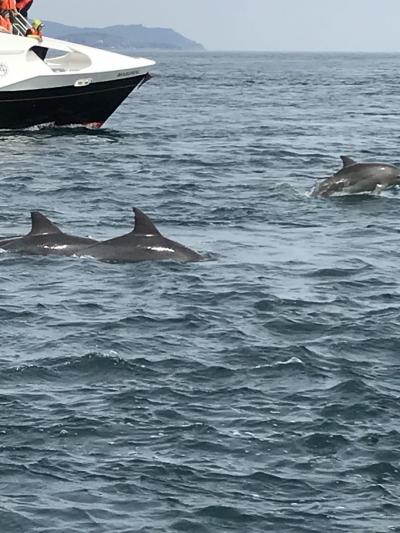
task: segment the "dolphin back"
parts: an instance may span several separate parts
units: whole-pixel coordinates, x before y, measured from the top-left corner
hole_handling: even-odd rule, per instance
[[[135,225],[134,230],[125,235],[104,241],[89,247],[81,251],[80,255],[87,255],[104,261],[117,262],[165,261],[169,260],[181,262],[198,261],[202,259],[201,255],[181,244],[164,237],[159,231],[149,217],[137,208],[133,208],[135,216]]]
[[[61,255],[68,256],[76,254],[80,248],[95,244],[99,242],[93,239],[71,235],[64,233],[52,222],[44,215],[39,212],[32,212],[31,217],[32,223],[31,230],[27,235],[14,238],[6,239],[0,242],[0,247],[7,251],[37,255]]]
[[[159,231],[149,217],[137,208],[133,208],[135,219],[135,228],[128,234],[101,242],[94,239],[67,234],[63,232],[45,216],[38,212],[31,213],[32,223],[31,231],[24,236],[12,238],[6,238],[0,241],[0,247],[5,250],[36,255],[90,256],[104,261],[119,262],[157,261],[170,260],[182,262],[202,260],[201,255],[181,244],[164,237]]]
[[[367,192],[380,192],[385,189],[400,184],[400,169],[394,165],[383,163],[373,163],[369,162],[363,163],[358,163],[348,156],[341,156],[343,167],[331,177],[324,179],[317,183],[311,193],[312,196],[319,196],[323,197],[338,193],[346,193],[351,194]]]

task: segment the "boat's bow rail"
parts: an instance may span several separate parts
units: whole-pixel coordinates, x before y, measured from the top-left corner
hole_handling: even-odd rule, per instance
[[[28,21],[28,20],[24,18],[21,14],[21,13],[18,12],[13,14],[13,25],[14,33],[17,35],[21,36],[25,36],[27,31],[31,28],[31,26]]]

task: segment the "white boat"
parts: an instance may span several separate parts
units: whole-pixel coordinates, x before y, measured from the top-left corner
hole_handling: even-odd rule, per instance
[[[82,125],[95,128],[101,127],[132,91],[150,78],[149,70],[156,62],[143,58],[137,58],[51,38],[44,36],[41,42],[23,35],[26,20],[19,17],[20,35],[5,33],[0,33],[0,129],[19,129],[43,124],[60,126],[73,125]]]

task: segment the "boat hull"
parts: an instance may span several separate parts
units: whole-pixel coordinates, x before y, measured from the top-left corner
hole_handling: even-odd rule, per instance
[[[93,83],[86,86],[67,86],[52,88],[45,88],[30,90],[6,91],[0,91],[0,129],[22,129],[44,124],[59,126],[80,125],[94,127],[100,127],[113,113],[129,95],[134,89],[144,83],[150,76],[145,73],[134,77]]]

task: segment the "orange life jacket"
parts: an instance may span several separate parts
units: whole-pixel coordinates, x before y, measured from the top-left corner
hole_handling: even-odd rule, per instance
[[[43,33],[41,31],[34,28],[29,28],[31,29],[28,29],[25,35],[28,37],[36,39],[39,41],[41,41],[43,37]]]
[[[15,11],[16,9],[16,0],[2,0],[1,4],[1,8],[4,10],[11,10]]]
[[[20,10],[24,10],[22,9],[29,8],[30,6],[31,3],[32,5],[33,0],[16,0],[17,9]]]
[[[12,33],[12,25],[10,20],[0,15],[0,31],[11,33]]]

